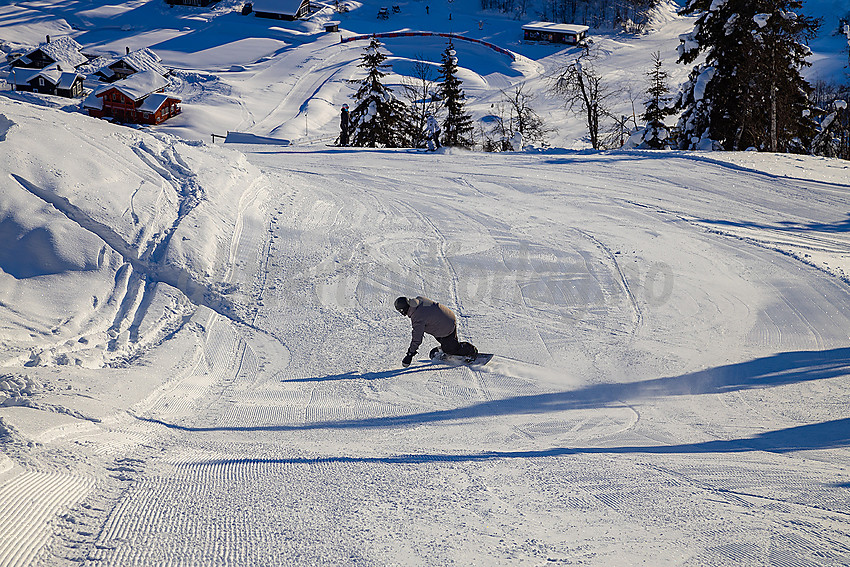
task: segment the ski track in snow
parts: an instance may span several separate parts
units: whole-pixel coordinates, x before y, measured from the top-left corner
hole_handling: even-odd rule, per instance
[[[253,197],[244,209],[250,220],[232,250],[233,265],[263,267],[252,288],[258,299],[250,328],[207,311],[202,338],[181,374],[102,432],[78,434],[79,442],[95,444],[102,454],[137,453],[139,463],[123,468],[110,504],[94,515],[100,530],[79,529],[75,546],[55,544],[65,558],[84,557],[86,564],[101,566],[168,564],[373,564],[388,560],[409,564],[446,564],[474,556],[487,565],[571,560],[603,565],[676,553],[687,540],[690,553],[681,565],[738,564],[764,559],[770,564],[803,565],[816,559],[837,565],[849,553],[846,478],[835,463],[850,465],[845,449],[830,458],[813,444],[808,461],[780,451],[754,452],[728,419],[744,410],[751,416],[754,439],[783,422],[792,428],[796,418],[768,389],[748,389],[745,367],[623,385],[604,383],[609,359],[634,358],[658,330],[674,341],[689,323],[667,310],[696,302],[695,321],[721,326],[719,349],[739,335],[755,348],[797,351],[837,348],[846,316],[829,311],[848,292],[845,284],[775,251],[715,233],[670,212],[621,200],[615,187],[574,214],[572,199],[554,192],[540,194],[550,209],[527,209],[519,197],[533,188],[515,179],[499,185],[485,167],[478,173],[443,157],[437,180],[424,178],[417,166],[380,153],[369,171],[335,153],[340,169],[322,178],[307,173],[329,154],[309,151],[249,154],[269,178],[265,204]],[[671,293],[693,297],[653,303],[623,246],[606,225],[613,209],[627,216],[635,231],[652,231],[658,223],[671,224],[705,268],[737,275],[776,303],[743,309],[733,290],[685,277]],[[455,303],[463,335],[498,355],[483,369],[431,365],[421,359],[408,370],[395,366],[409,339],[409,324],[392,311],[391,299],[407,290]],[[541,351],[554,360],[607,327],[620,330],[582,374],[529,355]],[[566,274],[589,289],[570,292],[551,279]],[[797,263],[807,284],[782,280],[788,263]],[[560,261],[549,241],[554,226],[563,239]],[[441,178],[463,177],[456,190],[441,190]],[[668,262],[682,260],[664,245],[640,254],[667,253]],[[535,280],[555,295],[529,294]],[[564,301],[567,296],[590,302],[585,310]],[[506,321],[516,330],[509,338],[498,335]],[[465,204],[464,191],[478,195],[475,205]],[[727,438],[731,452],[711,450]],[[823,380],[820,395],[838,390]],[[699,394],[701,408],[682,400]],[[238,270],[232,275],[240,281],[254,276]],[[748,330],[728,320],[744,316]],[[489,273],[474,261],[486,257]]]
[[[223,246],[221,284],[240,290],[226,297],[210,284],[159,264],[176,230],[204,195],[191,165],[174,149],[138,144],[131,151],[175,193],[178,214],[156,235],[140,231],[130,243],[67,200],[14,173],[17,183],[105,242],[98,262],[124,262],[106,299],[111,354],[129,359],[159,387],[102,419],[45,426],[28,449],[19,431],[4,437],[0,479],[0,567],[31,565],[143,566],[154,565],[631,565],[847,565],[850,554],[850,491],[847,406],[849,253],[847,177],[820,180],[790,177],[795,157],[710,156],[675,152],[557,152],[486,155],[448,150],[430,154],[362,150],[237,146],[264,175],[240,194],[233,232]],[[219,76],[178,71],[180,94],[200,107],[219,96],[239,107],[234,129],[306,142],[329,139],[336,130],[336,104],[349,94],[363,45],[340,45],[330,36]],[[391,308],[395,296],[422,294],[445,303],[458,312],[460,336],[497,355],[484,368],[434,366],[424,359],[431,339],[408,370],[399,364],[410,337],[409,323]],[[506,73],[463,71],[481,92],[541,79],[556,58]],[[150,318],[188,301],[177,326],[157,330]],[[54,351],[57,357],[81,348],[75,335]],[[86,137],[92,152],[112,152],[106,142]],[[0,114],[0,143],[15,124]],[[91,316],[79,338],[103,323]],[[257,92],[249,105],[232,94]],[[390,45],[404,59],[411,46]]]

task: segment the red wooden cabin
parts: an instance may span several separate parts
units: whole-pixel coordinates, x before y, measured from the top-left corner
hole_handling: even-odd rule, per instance
[[[180,97],[163,92],[168,85],[168,80],[153,71],[142,71],[120,81],[100,87],[85,100],[84,106],[92,117],[111,118],[118,122],[142,124],[158,124],[180,113]]]

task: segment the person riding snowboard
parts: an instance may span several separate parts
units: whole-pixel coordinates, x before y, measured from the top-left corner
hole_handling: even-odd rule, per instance
[[[473,361],[479,353],[475,346],[467,342],[458,342],[455,314],[447,307],[424,297],[420,296],[415,298],[398,297],[395,301],[395,309],[403,315],[410,317],[412,324],[412,339],[406,354],[402,361],[403,367],[408,367],[422,342],[425,333],[432,335],[437,339],[443,352],[447,354],[463,356]],[[432,357],[436,349],[432,350]]]

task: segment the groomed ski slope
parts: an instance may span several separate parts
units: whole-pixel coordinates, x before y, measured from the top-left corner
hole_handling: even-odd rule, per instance
[[[22,2],[2,7],[4,40],[32,44],[48,33],[74,33],[88,46],[122,53],[126,44],[152,46],[177,70],[172,83],[185,102],[183,115],[156,129],[135,130],[89,118],[51,97],[3,92],[0,101],[0,235],[0,566],[285,565],[848,565],[850,554],[850,330],[849,166],[843,161],[791,155],[538,149],[506,154],[327,148],[337,131],[337,105],[350,97],[361,47],[320,34],[320,20],[337,17],[330,8],[292,30],[242,16],[225,0],[212,12],[143,2],[111,6]],[[554,146],[583,148],[582,125],[545,94],[546,72],[574,56],[571,51],[517,42],[517,21],[490,13],[481,31],[476,3],[456,2],[453,28],[518,51],[514,64],[478,46],[457,47],[475,118],[485,115],[503,88],[524,81],[538,97],[535,108],[557,125]],[[411,325],[391,308],[395,296],[423,294],[458,312],[460,335],[496,357],[482,369],[429,364],[429,338],[409,369],[401,368]],[[621,90],[659,48],[672,50],[689,22],[673,19],[653,34],[633,38],[599,34],[600,68]],[[354,5],[342,28],[366,32],[447,26],[447,21],[421,18],[422,2],[409,2],[391,21],[376,24],[372,4]],[[435,59],[443,44],[423,38],[386,43],[395,71],[404,75],[419,54]],[[295,145],[210,143],[210,132],[292,139]]]
[[[269,177],[270,246],[256,325],[287,347],[245,336],[254,363],[244,364],[224,391],[204,400],[204,411],[182,418],[144,413],[168,439],[110,517],[115,527],[99,535],[96,565],[203,563],[504,565],[583,562],[594,564],[842,564],[848,557],[846,376],[847,284],[794,256],[848,246],[839,228],[846,219],[846,184],[790,179],[713,160],[670,156],[660,168],[656,154],[503,156],[457,153],[436,156],[374,151],[260,151],[244,150]],[[395,294],[437,297],[460,313],[460,333],[499,356],[481,370],[432,366],[420,357],[409,370],[398,365],[409,335],[408,323],[390,308]],[[718,178],[747,188],[746,193],[719,187]],[[752,160],[771,165],[782,158],[756,156]]]
[[[63,434],[58,445],[103,463],[77,473],[67,491],[98,485],[60,517],[41,563],[101,565],[537,565],[550,563],[690,565],[843,565],[848,555],[847,283],[832,271],[846,267],[847,186],[843,162],[771,155],[552,152],[539,154],[412,153],[400,151],[262,147],[237,146],[266,179],[233,247],[233,276],[257,311],[239,324],[201,307],[190,325],[136,364],[144,377],[169,380],[148,398],[88,429]],[[409,339],[409,323],[391,308],[395,295],[421,293],[445,302],[460,314],[460,334],[498,356],[481,370],[431,365],[421,352],[408,370],[398,364]],[[27,495],[23,475],[3,484],[6,493]],[[24,564],[5,546],[2,565]]]

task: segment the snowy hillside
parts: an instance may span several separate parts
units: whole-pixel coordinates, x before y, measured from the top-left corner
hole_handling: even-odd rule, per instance
[[[554,131],[548,140],[554,147],[589,148],[581,119],[565,112],[562,101],[548,94],[550,73],[575,59],[578,49],[523,42],[521,24],[538,17],[540,8],[529,10],[528,19],[479,10],[480,0],[463,0],[435,3],[419,0],[396,3],[401,10],[385,21],[375,18],[380,2],[340,2],[351,10],[338,14],[334,2],[315,3],[324,7],[305,22],[289,23],[241,15],[242,2],[227,0],[205,9],[174,6],[155,1],[80,8],[75,4],[16,3],[0,10],[10,24],[3,26],[3,50],[16,52],[44,41],[45,36],[73,35],[88,53],[113,57],[143,47],[152,48],[169,68],[176,69],[171,89],[184,99],[184,114],[158,129],[187,139],[211,141],[211,135],[235,131],[287,139],[297,143],[334,139],[338,133],[338,110],[343,102],[350,102],[357,85],[348,82],[363,76],[357,65],[366,42],[339,43],[341,38],[362,34],[407,31],[452,33],[498,45],[518,55],[516,61],[476,43],[457,41],[455,46],[470,110],[476,119],[486,118],[503,98],[501,91],[523,82],[536,97],[532,105]],[[592,29],[591,37],[602,55],[597,67],[616,96],[612,101],[614,114],[630,116],[635,110],[632,99],[639,99],[646,87],[645,73],[652,67],[651,53],[659,52],[673,87],[686,80],[690,67],[676,64],[678,36],[692,29],[693,19],[675,17],[676,4],[672,1],[657,12],[652,34],[634,35]],[[839,18],[850,11],[843,0],[810,0],[805,3],[806,13],[824,17],[820,35],[813,45],[812,67],[805,71],[811,80],[844,81],[846,70],[846,39],[837,33]],[[446,43],[441,38],[384,39],[393,73],[387,80],[398,89],[418,59],[437,63]],[[324,33],[324,22],[340,21],[340,33]]]
[[[547,71],[573,56],[571,50],[520,42],[519,22],[462,0],[437,6],[411,0],[385,22],[374,17],[378,5],[351,2],[347,14],[324,9],[307,22],[285,23],[240,15],[241,3],[220,2],[210,10],[142,2],[119,4],[21,2],[0,7],[4,46],[16,49],[50,35],[72,34],[88,50],[106,54],[150,46],[172,67],[185,112],[157,128],[134,129],[87,117],[65,98],[0,92],[0,334],[0,566],[297,565],[847,565],[850,554],[850,310],[850,165],[847,161],[765,153],[589,151],[579,122],[546,95]],[[538,96],[536,109],[558,128],[549,148],[507,153],[332,148],[341,101],[350,100],[362,45],[321,31],[332,17],[349,34],[406,29],[449,31],[492,42],[517,54],[514,61],[477,43],[457,44],[464,82],[476,119],[487,115],[502,89],[526,80]],[[409,368],[401,367],[412,326],[391,307],[396,296],[429,296],[457,312],[459,335],[496,356],[485,367],[455,367],[428,361],[429,336]],[[621,85],[640,84],[653,52],[661,50],[675,77],[688,73],[673,64],[678,34],[693,24],[667,11],[650,35],[632,36],[596,31],[607,77]],[[406,74],[419,55],[438,56],[443,41],[425,37],[385,42],[396,73]],[[825,32],[816,42],[814,73],[837,77],[843,39]],[[832,19],[842,2],[811,4]],[[210,134],[242,133],[214,144]]]

